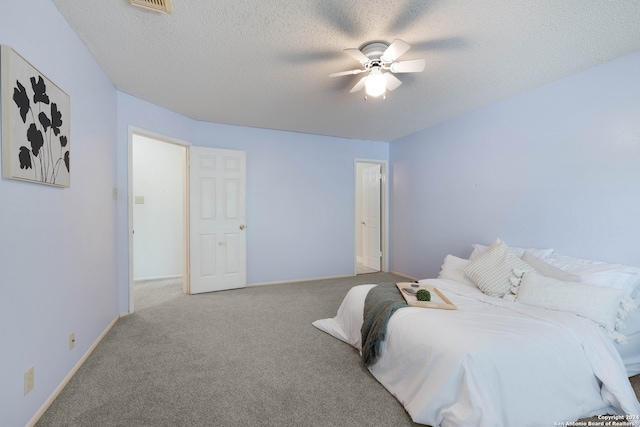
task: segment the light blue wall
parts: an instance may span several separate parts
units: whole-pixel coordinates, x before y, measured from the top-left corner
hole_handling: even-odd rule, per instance
[[[201,122],[184,117],[123,93],[118,94],[118,186],[122,195],[118,203],[119,224],[126,224],[128,128],[132,126],[201,146],[242,150],[247,152],[247,283],[259,283],[353,274],[355,253],[354,206],[354,159],[359,158],[388,160],[389,143],[345,139]],[[128,292],[127,281],[129,264],[127,228],[119,226],[119,272],[120,308],[122,312],[128,311]]]
[[[551,247],[562,254],[640,266],[638,239],[640,235],[640,51],[475,111],[393,142],[390,149],[392,168],[392,269],[416,277],[435,277],[446,254],[468,257],[471,243],[489,244],[498,236],[512,246]]]
[[[118,313],[116,281],[115,206],[111,191],[115,185],[116,109],[116,90],[50,0],[0,0],[0,43],[11,46],[70,96],[71,108],[71,188],[64,189],[0,178],[0,426],[24,426],[35,414]],[[23,396],[23,374],[32,364],[35,368],[35,388],[27,395]],[[76,347],[72,352],[68,348],[69,333],[76,332]]]

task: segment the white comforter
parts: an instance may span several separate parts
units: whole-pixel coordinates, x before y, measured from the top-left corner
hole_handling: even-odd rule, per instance
[[[415,422],[436,426],[552,426],[599,414],[640,415],[640,405],[629,383],[623,363],[608,334],[593,322],[569,313],[541,309],[484,295],[475,288],[449,280],[435,279],[424,281],[436,286],[457,306],[459,310],[442,310],[411,307],[398,310],[390,319],[381,357],[369,370],[404,406]],[[343,301],[335,318],[318,320],[313,325],[361,350],[361,330],[365,297],[372,285],[361,285],[351,289]]]

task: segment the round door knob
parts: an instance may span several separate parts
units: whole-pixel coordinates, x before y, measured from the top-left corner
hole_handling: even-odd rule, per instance
[[[239,226],[240,231],[241,230],[243,230],[247,227],[243,224]]]

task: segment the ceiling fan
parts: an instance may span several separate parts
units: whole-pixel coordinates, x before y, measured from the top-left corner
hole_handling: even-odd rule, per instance
[[[397,88],[402,82],[391,73],[401,73],[422,72],[425,67],[425,59],[417,59],[401,61],[395,61],[411,48],[409,44],[397,38],[389,45],[384,42],[370,42],[364,45],[360,49],[352,48],[344,49],[344,52],[359,62],[364,68],[329,74],[329,77],[334,77],[364,73],[369,73],[360,79],[356,85],[349,92],[353,93],[365,89],[365,99],[369,96],[373,97],[384,96],[387,90],[391,91]]]

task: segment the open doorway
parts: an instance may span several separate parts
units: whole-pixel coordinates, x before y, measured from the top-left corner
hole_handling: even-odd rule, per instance
[[[387,260],[385,247],[386,243],[386,181],[385,176],[387,163],[376,161],[357,160],[355,170],[355,198],[356,262],[355,270],[356,274],[362,274],[386,271]]]
[[[158,304],[183,292],[184,286],[186,250],[185,246],[186,154],[186,146],[142,133],[133,132],[131,136],[131,203],[130,213],[132,226],[131,274],[130,311],[135,307],[142,308]]]

